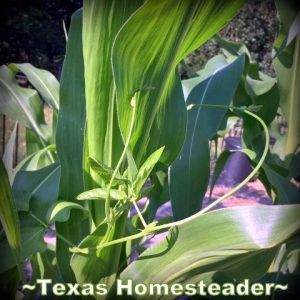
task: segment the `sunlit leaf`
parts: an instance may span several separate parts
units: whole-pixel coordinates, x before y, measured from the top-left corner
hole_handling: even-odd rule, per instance
[[[192,220],[171,229],[167,238],[158,244],[147,250],[134,262],[126,268],[121,275],[122,280],[132,280],[134,285],[138,284],[161,283],[171,284],[180,282],[181,284],[192,283],[198,283],[202,280],[211,282],[213,276],[217,273],[225,274],[239,280],[248,279],[256,280],[266,273],[276,253],[276,249],[293,237],[299,234],[300,224],[299,217],[300,205],[272,206],[260,206],[236,207],[218,210],[199,216]],[[152,299],[163,299],[158,295]]]
[[[148,156],[160,147],[165,146],[165,150],[160,161],[168,166],[177,156],[185,139],[186,116],[183,93],[179,83],[179,78],[176,67],[182,59],[205,42],[221,29],[237,12],[245,1],[199,1],[182,0],[178,1],[158,0],[151,0],[145,2],[141,8],[135,12],[122,28],[115,41],[112,58],[117,94],[118,116],[122,134],[125,139],[128,135],[132,111],[130,104],[131,99],[135,93],[139,91],[137,101],[137,119],[132,137],[130,141],[130,146],[138,168]]]
[[[49,224],[54,222],[52,221],[64,222],[68,221],[70,217],[70,214],[71,210],[75,209],[81,211],[84,217],[88,217],[88,210],[81,205],[73,202],[63,201],[61,201],[56,203],[50,207],[47,213],[47,221]]]
[[[36,91],[31,89],[25,88],[20,87],[16,81],[14,74],[9,68],[4,65],[0,67],[0,111],[13,119],[18,120],[20,124],[21,124],[34,130],[35,133],[42,139],[46,142],[46,138],[40,127],[40,125],[44,123],[43,116],[41,101]]]
[[[21,64],[11,64],[10,66],[16,68],[26,75],[29,81],[33,86],[41,95],[46,102],[55,110],[58,111],[59,107],[59,83],[55,76],[48,71],[34,67],[32,64],[26,63]]]
[[[82,193],[77,196],[77,199],[80,200],[101,200],[99,199],[105,200],[107,196],[107,190],[103,188],[97,188]],[[111,199],[116,201],[120,200],[124,200],[128,197],[127,196],[125,192],[119,190],[111,189],[110,192],[110,197]]]
[[[8,176],[4,164],[0,158],[0,193],[1,197],[0,206],[0,219],[1,223],[6,235],[9,244],[11,248],[15,251],[16,255],[15,259],[15,263],[19,263],[18,256],[21,250],[21,240],[19,220],[17,212],[16,204],[15,204]]]

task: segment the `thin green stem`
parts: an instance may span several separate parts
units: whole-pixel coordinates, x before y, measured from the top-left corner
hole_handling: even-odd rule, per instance
[[[137,205],[135,200],[131,201],[133,202],[135,209],[145,229],[147,226],[147,224],[144,218],[143,217],[143,216],[138,206],[139,205]]]
[[[129,131],[126,142],[125,143],[123,151],[115,169],[112,176],[107,189],[107,193],[105,203],[105,207],[106,219],[108,220],[108,224],[112,223],[111,222],[110,209],[110,193],[114,179],[118,173],[122,163],[126,155],[127,150],[129,145],[133,130],[135,121],[136,112],[137,108],[136,100],[136,96],[135,94],[132,100],[131,99],[131,104],[133,108],[133,111]]]
[[[94,251],[98,249],[106,247],[120,243],[132,240],[138,239],[155,232],[164,230],[172,227],[181,225],[194,219],[207,212],[225,199],[231,196],[249,182],[253,178],[264,162],[268,152],[269,146],[269,134],[267,126],[261,118],[255,114],[245,109],[237,107],[232,106],[214,105],[203,105],[201,106],[229,108],[241,111],[246,114],[256,119],[262,126],[264,130],[265,136],[265,145],[263,153],[257,165],[249,175],[239,184],[234,188],[203,209],[197,213],[191,216],[179,221],[169,223],[151,227],[147,227],[140,233],[125,237],[105,243],[96,247],[86,248],[81,248],[75,247],[70,249],[71,252],[76,252],[88,254],[90,251]]]
[[[72,247],[76,247],[76,245],[74,244],[66,238],[60,234],[55,230],[53,229],[48,225],[36,216],[36,215],[31,212],[29,212],[29,215],[34,219],[41,225],[46,229],[51,231],[55,233],[57,237],[64,241],[66,243],[70,246]]]

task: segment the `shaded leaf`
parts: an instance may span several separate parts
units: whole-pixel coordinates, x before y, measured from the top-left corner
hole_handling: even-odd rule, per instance
[[[71,201],[75,200],[77,195],[83,191],[83,156],[84,134],[86,120],[85,107],[84,62],[83,64],[82,41],[82,10],[78,10],[72,16],[69,32],[65,58],[62,70],[60,88],[60,108],[58,118],[56,138],[57,150],[61,167],[61,176],[59,184],[59,194],[58,199],[67,199]],[[88,225],[82,222],[82,213],[76,210],[71,210],[68,222],[56,222],[56,231],[75,244],[79,243],[87,230]],[[57,241],[56,254],[59,268],[63,277],[66,282],[75,282],[74,275],[70,267],[70,261],[71,255],[68,249],[69,245],[59,239]]]
[[[18,128],[18,123],[16,122],[11,133],[11,134],[5,147],[5,150],[2,158],[3,162],[8,174],[10,184],[12,185],[12,184],[15,174],[13,166],[14,156],[14,149],[16,141],[16,135]]]
[[[16,204],[15,204],[8,176],[4,164],[0,158],[0,193],[1,197],[0,206],[0,220],[10,246],[15,252],[15,263],[19,263],[18,259],[19,254],[21,250],[21,240],[19,220],[17,212]]]
[[[59,179],[60,175],[60,167],[58,163],[56,163],[36,171],[19,171],[16,176],[13,185],[13,192],[17,206],[19,211],[27,211],[31,210],[35,214],[41,218],[39,219],[45,220],[47,211],[50,206],[57,200]]]
[[[276,58],[273,62],[274,68],[277,75],[280,94],[280,106],[284,115],[287,120],[288,130],[286,142],[283,146],[286,161],[286,165],[289,166],[293,155],[300,143],[300,124],[299,120],[300,104],[300,88],[298,83],[300,76],[300,66],[299,62],[300,56],[300,37],[299,28],[297,28],[298,31],[289,44]],[[278,9],[281,25],[280,35],[276,41],[274,47],[277,48],[277,44],[281,37],[288,38],[290,29],[292,31],[292,22],[299,19],[299,10],[294,9],[297,7],[296,2],[290,1],[287,3],[283,1],[276,1],[276,5]]]
[[[175,219],[180,219],[188,216],[200,210],[202,198],[204,197],[207,188],[209,177],[209,164],[210,158],[208,141],[215,135],[218,130],[228,108],[214,108],[201,106],[202,104],[223,105],[229,105],[231,101],[241,77],[244,65],[244,56],[242,55],[232,63],[220,69],[218,68],[213,75],[198,84],[190,93],[187,100],[187,105],[195,104],[194,108],[188,111],[188,125],[185,143],[179,156],[171,166],[169,171],[170,181],[170,191],[172,207]]]
[[[20,225],[21,249],[19,257],[19,261],[24,264],[26,258],[27,258],[39,251],[44,251],[46,247],[44,240],[45,227],[40,224],[36,219],[32,217],[31,213],[25,212],[19,212],[18,217]],[[16,262],[14,254],[8,244],[7,239],[2,239],[0,242],[0,250],[2,255],[0,257],[0,266],[1,271],[11,268],[16,265]],[[22,266],[20,270],[24,269]]]

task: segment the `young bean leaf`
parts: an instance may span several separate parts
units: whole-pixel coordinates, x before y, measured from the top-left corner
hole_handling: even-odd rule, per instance
[[[103,188],[97,188],[82,193],[77,196],[77,199],[80,200],[105,200],[107,195],[107,190]],[[125,200],[127,197],[126,193],[122,191],[113,189],[111,189],[110,192],[110,196],[111,200],[115,200],[116,201],[121,200]]]
[[[134,190],[137,194],[140,192],[144,184],[150,175],[154,167],[159,160],[163,152],[165,147],[163,146],[154,152],[148,157],[139,170],[136,178],[133,184]]]
[[[90,166],[104,181],[107,185],[109,183],[113,174],[114,170],[102,162],[99,161],[91,157],[89,157],[89,162]],[[117,174],[113,182],[113,186],[115,186],[119,184],[123,184],[127,182],[127,179],[124,177],[118,174]]]
[[[51,223],[55,221],[64,222],[68,221],[70,217],[70,213],[72,209],[80,210],[86,218],[88,215],[89,211],[81,205],[73,202],[63,201],[59,201],[61,202],[56,203],[50,207],[47,213],[47,219],[48,223]]]

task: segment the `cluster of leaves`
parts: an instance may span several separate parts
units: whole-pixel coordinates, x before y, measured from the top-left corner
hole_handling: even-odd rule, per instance
[[[279,165],[268,148],[268,131],[278,111],[283,87],[279,76],[277,81],[260,72],[243,45],[223,40],[215,35],[238,11],[245,1],[170,1],[166,0],[98,1],[86,0],[82,9],[75,12],[72,18],[60,86],[51,74],[26,64],[15,64],[1,67],[0,82],[0,105],[3,112],[26,126],[28,157],[18,166],[15,175],[11,171],[9,155],[14,139],[9,142],[5,163],[9,174],[1,164],[1,216],[3,231],[0,242],[1,254],[1,275],[6,281],[4,293],[11,295],[15,292],[23,267],[25,260],[29,259],[33,269],[32,284],[38,278],[52,278],[54,282],[103,283],[109,288],[109,297],[114,297],[115,278],[130,279],[137,283],[182,283],[230,281],[237,282],[245,278],[264,281],[270,275],[273,281],[280,280],[279,271],[298,272],[300,267],[289,264],[299,253],[299,191],[290,182],[291,177],[300,173],[296,167],[289,173],[291,161],[296,166],[299,161],[296,146],[286,156],[286,160]],[[244,118],[243,148],[255,169],[241,185],[246,184],[260,167],[259,177],[275,203],[271,206],[236,207],[206,213],[207,209],[200,210],[209,179],[209,142],[225,132],[231,117]],[[214,36],[225,54],[212,58],[205,67],[188,80],[180,81],[177,66],[186,55]],[[277,59],[287,68],[298,68],[297,64],[285,65],[281,58],[287,50],[297,62],[299,31],[292,39],[293,49],[288,39],[277,50]],[[171,197],[173,219],[153,222],[157,208]],[[168,229],[169,233],[163,241],[145,251],[139,247],[151,235]],[[53,109],[54,130],[45,125],[39,94]],[[25,74],[36,90],[20,88],[15,80],[17,69]],[[213,184],[218,177],[231,152],[225,152],[218,158]],[[46,231],[56,231],[56,246],[44,242],[43,238]],[[141,212],[136,202],[147,194],[150,203]],[[297,94],[291,94],[288,106],[297,107],[299,98]],[[292,93],[296,91],[297,72],[292,72],[295,80],[290,81]],[[138,216],[127,218],[130,206],[135,206]],[[130,257],[137,248],[141,257],[132,263]],[[288,119],[291,127],[296,120],[292,116]],[[28,300],[32,298],[32,292],[24,292]],[[149,177],[152,185],[145,187]]]

